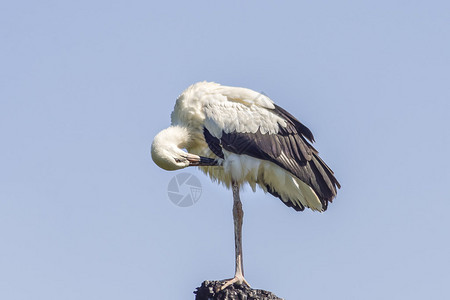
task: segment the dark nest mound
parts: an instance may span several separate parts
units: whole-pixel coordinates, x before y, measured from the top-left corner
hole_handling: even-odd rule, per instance
[[[222,280],[223,281],[204,281],[201,286],[197,288],[194,292],[196,295],[195,299],[198,300],[284,300],[276,296],[272,293],[264,290],[252,289],[244,285],[233,284],[229,286],[223,290],[219,290],[221,286],[226,282]]]

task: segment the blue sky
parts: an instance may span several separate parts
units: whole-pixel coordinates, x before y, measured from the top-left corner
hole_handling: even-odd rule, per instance
[[[245,213],[243,236],[245,276],[253,287],[269,290],[286,299],[448,299],[450,241],[449,237],[450,127],[450,25],[448,1],[226,1],[180,1],[160,2],[138,1],[8,1],[0,4],[0,251],[0,299],[193,299],[192,291],[205,279],[224,279],[234,275],[234,254],[231,192],[211,182],[196,169],[185,170],[202,181],[202,196],[195,205],[181,209],[168,199],[167,185],[178,172],[161,171],[150,159],[150,146],[155,133],[168,126],[176,97],[190,84],[205,80],[262,91],[306,124],[314,132],[322,158],[333,168],[343,187],[326,213],[296,212],[271,196],[248,189],[241,194]]]

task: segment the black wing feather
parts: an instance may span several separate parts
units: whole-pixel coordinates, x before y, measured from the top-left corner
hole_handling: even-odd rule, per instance
[[[307,141],[314,142],[314,136],[310,130],[289,113],[279,106],[275,105],[273,112],[283,118],[286,121],[287,127],[279,127],[279,132],[276,134],[262,134],[259,129],[256,133],[248,133],[232,132],[230,133],[222,132],[222,137],[219,139],[211,135],[208,130],[204,127],[204,135],[209,147],[213,153],[222,158],[223,158],[222,148],[228,151],[238,154],[245,154],[260,159],[271,161],[294,175],[313,189],[321,201],[323,209],[326,210],[328,203],[335,197],[337,192],[336,187],[340,189],[340,185],[335,177],[333,172],[322,160],[318,155],[318,151]],[[304,209],[289,201],[284,203],[288,206],[300,211]],[[281,198],[278,192],[267,186],[266,187],[267,191],[276,197]],[[280,154],[284,153],[284,157]]]
[[[219,139],[211,135],[211,134],[205,127],[204,130],[204,136],[209,148],[214,154],[223,159],[224,157],[224,155],[222,149],[221,143]]]

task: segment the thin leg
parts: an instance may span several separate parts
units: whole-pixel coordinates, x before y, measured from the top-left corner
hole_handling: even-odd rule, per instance
[[[242,243],[242,233],[243,215],[242,204],[240,200],[239,191],[239,185],[234,181],[232,185],[233,197],[233,216],[234,222],[235,244],[235,274],[234,278],[226,282],[221,288],[221,290],[234,283],[243,284],[250,286],[244,277],[243,266]]]

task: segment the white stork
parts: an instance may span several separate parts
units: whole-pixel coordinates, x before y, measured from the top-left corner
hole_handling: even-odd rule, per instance
[[[255,192],[256,184],[265,191],[280,199],[286,205],[300,211],[307,207],[315,211],[326,211],[328,202],[332,201],[340,185],[332,171],[318,155],[318,151],[307,141],[314,142],[314,137],[310,130],[289,113],[263,94],[245,88],[224,86],[210,82],[199,82],[188,87],[178,98],[171,116],[172,125],[155,136],[151,150],[153,160],[160,167],[166,170],[176,170],[192,166],[197,166],[214,180],[232,188],[234,201],[233,210],[235,241],[235,276],[223,285],[222,289],[234,283],[249,285],[244,277],[241,239],[243,216],[242,205],[239,196],[240,186],[247,182]]]

